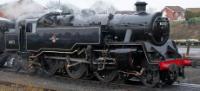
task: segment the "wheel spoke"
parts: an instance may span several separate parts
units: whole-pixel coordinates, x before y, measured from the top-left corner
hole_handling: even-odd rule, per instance
[[[102,71],[98,71],[94,72],[94,74],[97,78],[99,80],[103,82],[109,82],[115,80],[115,79],[118,75],[118,71],[114,70],[100,70]]]

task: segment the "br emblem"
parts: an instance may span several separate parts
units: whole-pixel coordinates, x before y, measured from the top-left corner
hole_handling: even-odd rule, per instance
[[[49,39],[53,42],[51,43],[56,43],[57,40],[59,40],[59,38],[57,38],[55,33],[52,33],[52,37]]]

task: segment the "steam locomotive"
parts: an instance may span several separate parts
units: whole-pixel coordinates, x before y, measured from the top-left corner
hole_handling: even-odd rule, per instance
[[[107,15],[91,14],[79,17],[69,13],[61,13],[55,12],[46,14],[38,18],[27,18],[18,22],[15,32],[5,32],[4,37],[5,42],[1,40],[1,44],[5,45],[5,48],[1,49],[2,53],[7,60],[5,64],[10,65],[18,71],[22,69],[32,72],[36,72],[38,68],[44,70],[47,74],[51,75],[55,74],[59,70],[64,70],[70,78],[78,79],[84,77],[90,77],[94,76],[101,81],[105,82],[109,82],[119,78],[126,80],[133,78],[137,78],[146,85],[154,87],[161,83],[172,84],[176,81],[178,77],[184,75],[184,67],[191,65],[191,61],[181,57],[177,50],[175,43],[171,40],[169,40],[169,22],[167,18],[163,18],[161,13],[159,12],[151,14],[146,12],[146,2],[136,2],[136,12],[133,14],[111,14]]]

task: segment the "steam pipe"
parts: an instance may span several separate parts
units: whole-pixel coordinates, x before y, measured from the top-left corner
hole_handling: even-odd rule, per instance
[[[126,43],[130,42],[132,33],[132,30],[131,29],[127,29],[126,32],[124,40],[124,43]]]

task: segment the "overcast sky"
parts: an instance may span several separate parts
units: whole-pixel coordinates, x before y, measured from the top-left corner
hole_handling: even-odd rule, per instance
[[[115,7],[120,10],[133,10],[134,3],[137,1],[145,1],[148,3],[148,7],[147,5],[148,9],[149,7],[157,10],[161,10],[164,6],[180,6],[184,8],[195,7],[196,7],[200,8],[200,0],[101,0],[106,2],[110,4],[111,4]],[[99,0],[60,0],[62,4],[63,3],[69,3],[75,5],[77,7],[81,8],[81,9],[85,8],[89,8],[91,5],[97,1],[101,1]],[[59,2],[59,0],[34,0],[37,1],[39,3],[43,4],[43,5],[47,4],[48,1],[55,1]],[[17,1],[15,0],[0,0],[0,4],[4,4],[2,3]]]

